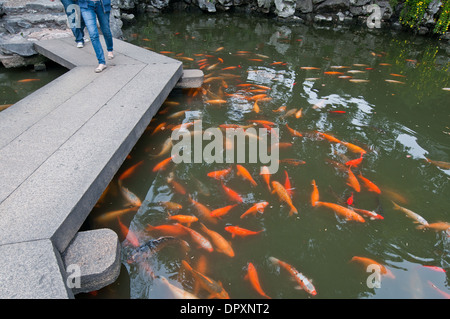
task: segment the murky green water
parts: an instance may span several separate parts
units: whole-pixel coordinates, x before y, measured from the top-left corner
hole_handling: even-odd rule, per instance
[[[56,78],[68,71],[68,70],[52,62],[48,61],[46,63],[46,69],[42,71],[35,71],[32,66],[8,69],[0,65],[0,111],[14,106],[12,105],[28,95],[47,84]]]
[[[168,291],[158,278],[164,276],[174,285],[190,292],[195,290],[195,279],[180,265],[183,259],[194,267],[205,257],[206,263],[201,273],[221,283],[231,298],[261,298],[245,277],[249,261],[255,266],[263,290],[272,298],[442,298],[449,297],[449,234],[442,231],[416,229],[417,224],[402,211],[394,210],[393,201],[419,214],[429,222],[449,222],[450,171],[426,162],[425,157],[435,160],[450,162],[450,92],[443,89],[450,87],[449,59],[440,48],[437,40],[396,33],[339,28],[335,30],[298,25],[286,26],[269,19],[244,17],[233,15],[189,15],[176,13],[144,19],[124,30],[129,42],[181,60],[185,69],[202,68],[206,76],[203,90],[174,90],[131,153],[86,223],[89,228],[109,227],[117,231],[124,247],[122,271],[118,281],[93,295],[103,298],[170,298]],[[248,125],[253,120],[270,120],[279,131],[279,140],[292,146],[280,149],[280,159],[300,159],[306,163],[297,166],[282,163],[271,179],[284,185],[287,172],[293,189],[292,201],[299,213],[289,217],[289,207],[269,191],[259,171],[263,163],[242,163],[258,184],[254,186],[237,174],[236,166],[225,163],[169,163],[165,170],[153,172],[153,168],[171,153],[155,156],[170,137],[173,126],[201,118],[203,129],[216,128],[223,124]],[[140,244],[160,236],[145,229],[149,226],[172,224],[167,210],[159,203],[169,201],[182,205],[182,209],[171,213],[199,216],[188,195],[212,210],[232,204],[218,180],[208,177],[207,173],[232,167],[232,172],[223,179],[224,184],[240,194],[244,200],[214,224],[204,223],[231,243],[235,257],[198,248],[189,236],[181,237],[190,244],[188,252],[177,243],[167,245],[156,253],[136,261],[130,258],[134,250],[130,233],[127,240],[114,212],[131,206],[120,190],[119,177],[136,163],[138,168],[121,183],[143,202],[139,208],[120,215],[120,222],[136,236]],[[352,170],[356,175],[359,171],[381,189],[381,194],[370,192],[363,185],[359,193],[347,184],[347,172],[335,165],[360,157],[344,145],[319,138],[314,131],[323,132],[359,146],[367,151],[361,164]],[[364,216],[365,222],[347,221],[328,208],[311,206],[312,180],[317,183],[321,201],[347,205],[346,201],[353,191],[353,207],[375,211],[385,218],[372,220]],[[270,263],[270,255],[290,264],[312,281],[317,291],[316,297],[296,288],[288,272]],[[379,288],[372,287],[366,267],[351,260],[353,256],[370,258],[385,266],[393,276],[382,275]],[[237,225],[250,230],[265,230],[257,235],[233,238],[224,228],[230,225]],[[253,204],[262,201],[270,202],[263,213],[239,218]],[[249,97],[264,93],[272,99],[259,102],[260,112],[255,113],[254,100],[240,98],[237,94]],[[184,187],[186,194],[181,193],[168,182],[170,176]],[[302,110],[301,117],[283,115],[293,108]],[[292,137],[285,124],[302,133],[304,137]],[[210,294],[203,288],[195,292],[204,299]],[[206,236],[197,221],[190,227]],[[338,76],[350,76],[367,82],[354,82]],[[224,99],[224,104],[212,104],[205,101]],[[282,106],[286,106],[286,112],[273,112]],[[263,87],[271,88],[265,91],[252,91]],[[336,71],[342,74],[323,74]]]

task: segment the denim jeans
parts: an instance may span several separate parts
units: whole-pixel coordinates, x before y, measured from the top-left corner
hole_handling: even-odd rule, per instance
[[[84,32],[85,24],[80,12],[80,9],[77,3],[72,0],[60,0],[64,7],[66,14],[68,18],[69,25],[75,37],[75,42],[80,42],[84,43]]]
[[[99,64],[105,64],[105,57],[103,49],[100,40],[99,32],[97,26],[97,17],[105,40],[106,46],[108,52],[113,52],[113,43],[112,34],[110,28],[110,12],[104,12],[103,7],[101,1],[92,1],[88,0],[88,8],[81,8],[81,12],[82,16],[87,28],[95,53],[98,60]]]

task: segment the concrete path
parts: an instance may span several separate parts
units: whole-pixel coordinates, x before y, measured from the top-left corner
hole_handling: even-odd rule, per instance
[[[69,281],[74,279],[75,270],[68,270],[69,263],[81,267],[82,287],[75,287],[77,292],[93,290],[97,286],[83,287],[83,278],[90,283],[97,282],[92,273],[105,271],[103,285],[108,284],[117,278],[120,266],[117,236],[105,230],[79,236],[77,232],[103,192],[159,108],[177,83],[184,87],[197,87],[202,84],[203,73],[197,71],[183,71],[181,62],[119,40],[114,39],[115,58],[109,62],[106,70],[98,74],[94,72],[97,61],[90,41],[83,49],[76,48],[73,37],[60,39],[40,41],[35,44],[36,51],[66,67],[70,70],[62,76],[28,96],[0,114],[0,230],[0,298],[72,298],[74,291]],[[93,265],[82,256],[68,252],[72,246],[81,247],[88,256],[110,255]],[[95,238],[102,240],[109,238],[108,242],[97,245]],[[193,83],[189,81],[189,72],[192,76]]]

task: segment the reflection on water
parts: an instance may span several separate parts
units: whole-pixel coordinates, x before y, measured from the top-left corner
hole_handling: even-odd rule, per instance
[[[174,90],[153,120],[91,214],[87,224],[90,228],[109,227],[117,231],[123,244],[123,271],[118,281],[96,293],[97,297],[170,298],[181,292],[177,288],[206,299],[214,288],[201,286],[201,279],[181,264],[183,260],[204,275],[220,283],[231,298],[261,298],[259,294],[245,277],[249,263],[254,264],[263,291],[273,298],[444,298],[449,292],[449,238],[446,232],[416,229],[418,224],[403,211],[394,209],[392,201],[422,216],[430,223],[449,222],[449,170],[426,162],[426,158],[450,162],[449,92],[442,89],[450,86],[449,60],[435,40],[377,30],[315,28],[302,25],[282,25],[270,19],[250,19],[234,15],[202,15],[173,13],[146,19],[124,30],[129,42],[183,61],[184,69],[201,68],[205,74],[205,82],[201,90]],[[225,124],[249,125],[257,119],[273,122],[256,126],[279,129],[280,159],[297,159],[305,162],[284,162],[269,180],[277,181],[293,192],[292,203],[300,213],[289,216],[290,206],[270,192],[260,171],[262,163],[241,163],[258,184],[253,186],[233,165],[225,163],[166,163],[161,171],[154,168],[170,155],[172,128],[197,119],[202,119],[203,129],[220,127]],[[210,253],[181,230],[156,229],[151,227],[175,225],[169,217],[178,214],[196,216],[200,219],[189,227],[210,240],[200,221],[232,245],[236,256],[230,257],[216,249]],[[373,211],[385,219],[374,219],[364,216],[365,223],[346,220],[338,211],[311,205],[312,179],[317,183],[321,201]],[[231,168],[221,181],[241,196],[242,200],[213,224],[202,218],[202,213],[234,204],[219,181],[206,174]],[[137,246],[168,235],[185,240],[190,249],[178,244],[167,245],[137,262],[130,259]],[[318,295],[313,296],[302,290],[296,290],[288,272],[271,262],[272,256],[291,265],[314,283]],[[363,263],[351,262],[353,256],[369,258],[386,267],[393,276],[382,276],[380,289],[367,285],[368,273]],[[358,177],[362,189],[358,192],[350,181],[346,162],[361,157],[356,147],[366,150],[361,164],[351,170],[357,177],[360,173],[381,188],[381,195],[369,190]],[[262,233],[234,238],[225,228],[231,224]],[[270,202],[263,212],[240,218],[252,205],[264,201]],[[130,203],[130,192],[142,200],[139,208],[124,210]],[[317,131],[334,136],[338,143],[319,137]],[[300,132],[303,136],[293,136],[288,127]]]

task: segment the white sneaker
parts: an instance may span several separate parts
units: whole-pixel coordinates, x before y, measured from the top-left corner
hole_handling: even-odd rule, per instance
[[[77,44],[77,48],[83,48],[84,47],[84,43],[82,42],[78,42]]]
[[[101,72],[108,67],[107,66],[106,64],[99,64],[97,68],[95,70],[96,73],[100,73]]]
[[[90,39],[86,37],[83,39],[85,43],[90,41]]]

